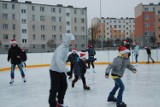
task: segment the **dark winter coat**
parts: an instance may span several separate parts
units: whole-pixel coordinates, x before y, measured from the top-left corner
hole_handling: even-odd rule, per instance
[[[27,60],[27,56],[25,51],[22,51],[21,56],[21,61],[26,61]]]
[[[71,53],[68,57],[67,61],[65,62],[70,62],[71,64],[75,64],[76,60],[77,57],[78,59],[79,55],[77,53],[73,54],[75,53]]]
[[[83,75],[86,73],[87,65],[86,67],[87,60],[85,61],[81,60],[83,59],[77,58],[74,68],[74,74],[76,75],[80,75],[78,76]]]
[[[149,56],[151,53],[150,47],[149,49],[147,46],[146,51]]]
[[[96,59],[94,57],[96,54],[95,50],[93,48],[89,48],[85,50],[82,50],[82,52],[88,52],[88,61],[95,61]]]
[[[20,64],[21,62],[21,58],[17,58],[17,56],[21,56],[22,51],[21,50],[18,46],[17,44],[14,48],[11,44],[11,46],[8,51],[8,58],[7,59],[8,61],[11,60],[11,64]]]

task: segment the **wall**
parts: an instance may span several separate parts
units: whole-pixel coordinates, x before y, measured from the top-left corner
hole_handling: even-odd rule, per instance
[[[27,55],[28,59],[26,63],[28,64],[26,65],[31,65],[46,64],[50,64],[53,53],[27,53]],[[100,63],[103,62],[112,62],[113,58],[117,56],[118,55],[118,51],[96,51],[96,56],[94,56],[98,59],[95,61]],[[0,57],[0,69],[1,69],[5,68],[10,67],[10,62],[7,61],[7,54],[1,54]],[[140,50],[138,60],[139,58],[139,62],[147,62],[147,55],[146,50]],[[156,50],[152,50],[152,56],[151,54],[152,58],[156,61],[154,62],[160,62],[160,50],[158,49],[154,49]],[[135,62],[134,56],[133,54],[130,58],[131,62]],[[78,54],[81,52],[77,52]],[[87,57],[87,52],[86,55]]]

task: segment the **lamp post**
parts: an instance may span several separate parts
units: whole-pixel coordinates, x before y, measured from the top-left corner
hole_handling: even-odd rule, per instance
[[[101,42],[101,48],[103,51],[103,42],[102,29],[102,15],[101,4],[101,0],[100,1],[100,30]]]

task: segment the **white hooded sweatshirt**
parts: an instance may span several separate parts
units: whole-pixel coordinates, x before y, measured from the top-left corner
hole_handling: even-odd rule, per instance
[[[61,73],[66,73],[68,72],[68,68],[66,66],[66,62],[69,50],[70,42],[70,41],[75,39],[75,38],[72,34],[68,33],[64,33],[63,35],[62,33],[62,41],[61,45],[59,45],[53,54],[53,56],[51,62],[50,70],[55,71]]]

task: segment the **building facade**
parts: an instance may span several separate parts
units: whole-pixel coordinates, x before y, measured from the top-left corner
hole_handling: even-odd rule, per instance
[[[79,50],[83,50],[81,49],[87,48],[87,8],[76,8],[72,6],[64,6],[60,4],[56,5],[52,5],[42,4],[32,3],[31,1],[27,1],[23,3],[22,2],[18,2],[18,0],[13,0],[9,1],[0,1],[0,27],[1,25],[0,34],[0,45],[1,51],[2,53],[7,51],[10,46],[10,45],[9,41],[14,38],[15,38],[19,46],[29,52],[41,52],[54,51],[55,48],[61,43],[62,39],[62,33],[71,33],[76,36],[74,37],[76,38],[75,43],[75,47]]]
[[[109,39],[117,40],[115,39],[123,40],[127,38],[129,38],[133,39],[134,42],[135,30],[135,25],[134,18],[112,18],[106,17],[108,18],[96,18],[92,19],[92,27],[96,28],[97,30],[95,34],[96,35],[97,35],[96,39],[97,38],[101,39],[102,36],[103,40],[107,41]]]
[[[140,4],[138,4],[135,8],[135,35],[137,40],[141,42],[141,45],[150,45],[155,43],[159,45],[160,43],[160,3],[156,4],[151,3],[147,5],[143,5],[142,3]]]

